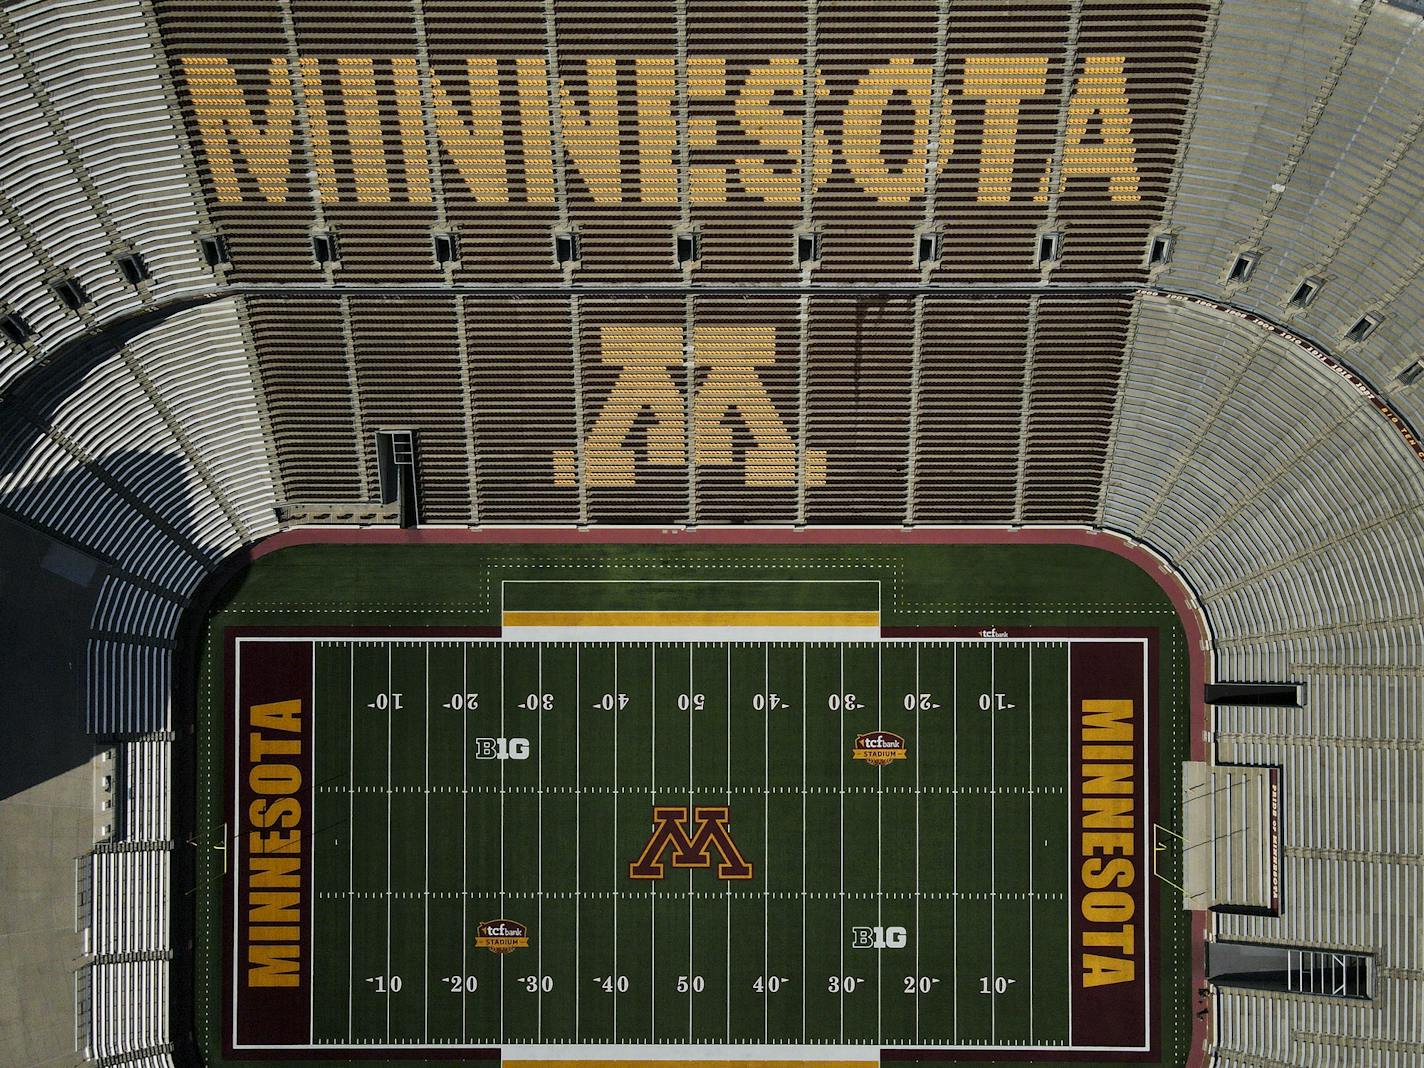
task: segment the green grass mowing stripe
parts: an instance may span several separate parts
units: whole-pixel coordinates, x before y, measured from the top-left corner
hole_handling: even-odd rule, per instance
[[[313,868],[311,888],[316,897],[313,904],[312,989],[312,1035],[316,1042],[329,1042],[345,1038],[347,1019],[347,978],[350,899],[346,895],[351,843],[347,824],[350,729],[349,656],[343,643],[317,642],[313,683],[312,733],[315,747],[313,810],[310,815],[313,840]]]
[[[538,832],[541,840],[541,900],[534,933],[539,974],[550,977],[555,989],[540,996],[538,1033],[542,1041],[573,1042],[580,980],[577,967],[578,901],[574,895],[578,888],[578,844],[575,832],[579,819],[580,799],[572,793],[579,779],[577,729],[581,715],[576,671],[578,659],[572,643],[542,644],[539,655],[544,690],[552,697],[552,707],[542,713],[532,740],[541,795]]]
[[[425,1042],[426,1033],[425,1007],[429,994],[426,960],[426,892],[428,880],[427,768],[428,736],[427,650],[424,643],[391,643],[391,692],[402,694],[400,710],[393,710],[390,738],[391,793],[389,797],[390,871],[390,974],[402,976],[399,992],[389,983],[390,1041],[401,1044]]]
[[[769,646],[766,657],[767,691],[778,696],[777,707],[767,709],[767,750],[769,793],[765,799],[767,852],[777,861],[766,873],[766,888],[771,892],[766,902],[767,954],[761,973],[767,1040],[774,1043],[800,1043],[802,1031],[800,982],[787,986],[770,979],[797,979],[801,966],[804,934],[801,892],[805,854],[802,826],[802,732],[805,703],[802,674],[802,646],[798,643],[776,643]]]
[[[991,784],[992,713],[980,705],[986,695],[992,705],[994,690],[990,648],[986,645],[964,644],[959,649],[957,658],[956,807],[956,948],[956,1002],[957,1034],[961,1042],[980,1044],[989,1042],[993,1031],[992,995],[981,994],[981,978],[994,976],[992,929],[993,913],[988,895],[993,891],[992,853],[994,832],[988,788]]]
[[[689,647],[683,642],[658,646],[654,651],[653,709],[654,731],[655,800],[659,804],[687,804],[687,787],[691,780],[691,709],[679,707],[689,691]],[[688,887],[688,873],[669,868],[666,879],[658,883],[653,928],[656,933],[652,947],[658,987],[653,1003],[652,1038],[659,1042],[685,1042],[688,1021],[687,1001],[694,993],[677,989],[677,976],[690,975],[687,960],[690,918],[685,893]]]
[[[545,684],[541,649],[537,643],[503,642],[502,713],[498,734],[503,740],[503,757],[490,762],[498,765],[503,794],[501,871],[502,915],[531,927],[535,940],[530,947],[501,956],[503,1001],[502,1038],[508,1042],[538,1042],[545,983],[539,967],[538,945],[543,933],[538,913],[543,845],[540,833],[539,759],[532,749],[538,738],[541,716],[558,701],[556,695]]]
[[[652,649],[647,643],[632,643],[617,647],[617,693],[625,694],[628,702],[613,713],[617,726],[618,762],[615,783],[618,789],[617,831],[612,840],[616,890],[620,890],[615,935],[619,974],[628,975],[629,992],[616,995],[616,1039],[633,1042],[647,1041],[651,1031],[656,973],[652,951],[655,923],[651,889],[633,885],[627,877],[627,864],[639,855],[652,829],[654,730],[652,711]]]
[[[992,797],[995,898],[991,900],[993,914],[995,974],[1010,982],[1003,991],[988,995],[994,1007],[992,1039],[998,1044],[1026,1044],[1030,1030],[1031,943],[1027,937],[1032,909],[1028,895],[1030,858],[1028,773],[1031,738],[1028,727],[1032,696],[1029,685],[1030,647],[1025,643],[1004,642],[994,645],[994,692],[1002,695],[993,708],[994,747],[994,786],[997,792]]]
[[[1068,754],[1070,723],[1067,686],[1068,645],[1037,645],[1033,659],[1033,730],[1032,735],[1033,781],[1043,792],[1033,794],[1033,889],[1043,895],[1063,895],[1036,898],[1033,903],[1034,1039],[1041,1044],[1060,1044],[1068,1041],[1069,962],[1067,900],[1070,875],[1068,852],[1069,805]]]
[[[805,999],[804,1012],[809,1042],[838,1042],[841,1037],[841,997],[828,989],[830,979],[842,973],[845,942],[841,900],[841,790],[850,746],[843,730],[843,712],[838,708],[841,688],[841,645],[827,643],[811,645],[806,651],[806,815],[805,854],[807,867],[806,884],[805,964],[799,983]]]
[[[432,642],[427,645],[429,660],[429,820],[429,910],[427,931],[428,1034],[433,1042],[462,1042],[468,939],[464,923],[463,883],[464,843],[464,747],[466,717],[478,711],[466,709],[464,644],[453,642]]]
[[[390,745],[393,712],[390,707],[390,653],[384,642],[352,642],[353,754],[351,813],[353,910],[352,971],[350,978],[350,1040],[360,1043],[385,1042],[388,1036],[388,999],[384,992],[390,973],[389,892],[390,884]]]
[[[954,685],[955,646],[945,643],[927,643],[918,648],[918,693],[926,696],[917,715],[916,742],[909,759],[916,763],[921,792],[918,796],[918,886],[921,897],[915,929],[916,971],[939,980],[917,995],[918,1039],[927,1044],[945,1044],[953,1041],[956,939],[954,898],[955,798],[951,791],[955,784]]]
[[[765,1032],[765,1001],[754,985],[763,970],[766,951],[765,909],[761,896],[771,867],[781,859],[768,854],[765,837],[765,811],[760,794],[766,782],[766,715],[763,709],[766,687],[766,653],[763,643],[737,643],[730,648],[729,710],[730,718],[729,748],[731,799],[731,831],[741,850],[755,865],[754,879],[724,883],[725,889],[733,891],[730,907],[729,1038],[735,1042],[761,1042]]]
[[[686,995],[690,1034],[695,1042],[724,1041],[728,1029],[730,925],[726,901],[720,898],[725,886],[713,870],[693,870],[689,882],[694,895],[690,903],[691,937],[686,948],[687,960],[686,973],[703,975],[708,993]],[[724,803],[727,799],[730,717],[728,688],[728,651],[721,643],[696,643],[691,650],[692,692],[702,698],[701,707],[692,711],[692,783],[696,787],[690,804]]]
[[[893,762],[878,772],[882,790],[879,812],[880,884],[887,896],[882,902],[880,923],[883,928],[902,927],[908,938],[903,948],[880,950],[879,1001],[882,1040],[887,1043],[907,1044],[914,1040],[918,989],[916,952],[921,934],[917,921],[914,895],[917,890],[916,762],[920,748],[915,736],[918,713],[917,646],[906,643],[887,643],[881,647],[881,696],[880,727],[906,739],[907,759]],[[908,976],[910,993],[906,993]]]
[[[879,990],[883,950],[855,948],[851,938],[853,929],[882,927],[880,891],[882,880],[879,785],[884,771],[850,757],[854,736],[879,728],[881,720],[880,695],[880,649],[878,643],[849,643],[845,645],[841,692],[845,710],[841,755],[845,768],[845,797],[841,831],[844,860],[845,912],[838,939],[847,947],[841,990],[845,1041],[879,1042],[881,1031],[881,1003]]]
[[[612,788],[614,781],[614,748],[617,736],[615,713],[602,707],[599,698],[614,691],[614,647],[606,643],[587,643],[579,646],[577,670],[577,712],[578,780],[583,790],[577,813],[578,884],[582,894],[578,918],[577,1038],[588,1043],[612,1039],[617,975],[613,901],[607,895],[622,885],[615,848],[610,846],[616,806]]]
[[[478,708],[467,716],[464,777],[468,788],[464,816],[466,842],[464,884],[467,894],[463,924],[467,945],[467,969],[476,979],[477,989],[464,997],[466,1041],[474,1044],[499,1043],[501,1030],[503,957],[473,946],[478,923],[504,917],[500,895],[503,826],[500,799],[500,761],[483,758],[480,739],[499,735],[502,712],[501,660],[499,647],[493,643],[471,643],[465,650],[465,678],[467,691],[477,695]]]

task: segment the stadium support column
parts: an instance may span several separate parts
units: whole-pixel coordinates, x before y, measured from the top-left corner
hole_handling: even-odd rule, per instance
[[[339,299],[339,316],[344,360],[351,403],[356,443],[355,448],[361,500],[368,501],[373,498],[369,474],[365,460],[366,428],[361,409],[359,381],[355,350],[355,341],[350,318],[350,298],[343,294]]]
[[[1039,303],[1042,297],[1034,295],[1029,298],[1025,340],[1025,352],[1021,392],[1018,434],[1018,451],[1015,481],[1015,503],[1011,522],[1014,527],[1023,525],[1026,489],[1028,442],[1037,338]]]
[[[1095,529],[1101,530],[1104,520],[1107,499],[1113,471],[1118,440],[1124,391],[1129,369],[1136,347],[1141,304],[1143,297],[1140,290],[1133,293],[1127,332],[1116,385],[1114,404],[1109,423],[1108,438],[1093,525]]]
[[[553,167],[558,231],[565,232],[570,228],[562,119],[560,66],[557,39],[556,0],[545,0],[545,63],[550,125],[554,163]],[[583,530],[589,524],[588,487],[585,448],[586,433],[581,348],[581,303],[578,293],[570,292],[569,307],[572,377],[575,416],[574,439],[574,473],[578,512],[577,526]],[[571,286],[573,266],[571,262],[562,265],[565,285]]]
[[[439,150],[430,72],[428,33],[423,0],[410,0],[415,32],[422,118],[436,229],[443,232],[452,230],[448,218]],[[473,391],[465,314],[465,296],[457,293],[453,298],[458,349],[462,415],[467,467],[466,478],[469,501],[469,523],[476,528],[481,524],[478,476],[478,453],[473,412]],[[447,283],[453,282],[458,262],[458,251],[455,259],[440,264]]]
[[[684,351],[684,418],[685,422],[684,449],[687,477],[686,527],[692,529],[698,525],[699,515],[694,410],[695,406],[696,374],[693,340],[696,318],[696,300],[690,288],[693,281],[694,260],[680,263],[684,283],[690,287],[684,295],[683,347]],[[687,0],[676,0],[677,40],[676,72],[677,100],[675,116],[679,218],[678,233],[683,234],[691,230],[689,183],[689,168],[690,162],[687,113]]]
[[[803,116],[800,175],[801,181],[801,208],[800,231],[810,230],[813,215],[812,211],[815,133],[816,69],[818,48],[817,27],[817,4],[807,3],[803,63]],[[799,298],[798,315],[798,390],[796,452],[796,502],[795,525],[798,529],[806,527],[807,517],[807,404],[808,400],[809,296],[804,287],[810,280],[811,265],[802,264],[801,275],[802,291]]]
[[[925,167],[925,182],[921,232],[929,232],[934,226],[943,113],[945,73],[944,58],[947,40],[949,0],[940,0],[938,7],[929,125]],[[912,350],[905,504],[902,526],[909,528],[915,526],[919,452],[918,446],[923,374],[923,330],[926,294],[922,292],[915,296],[913,307]],[[921,285],[929,285],[938,259],[925,259],[919,264]]]
[[[1056,118],[1053,148],[1046,173],[1047,183],[1047,207],[1043,226],[1046,231],[1056,230],[1058,207],[1063,180],[1062,176],[1064,145],[1076,71],[1078,63],[1080,33],[1084,0],[1073,0],[1069,13],[1065,53],[1064,82]],[[1039,265],[1045,281],[1056,260],[1046,260]]]

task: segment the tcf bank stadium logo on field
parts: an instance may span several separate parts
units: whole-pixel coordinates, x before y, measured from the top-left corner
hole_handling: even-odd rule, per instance
[[[479,923],[476,930],[475,947],[487,949],[497,954],[507,954],[516,949],[528,948],[530,943],[530,934],[528,926],[518,921],[507,919],[496,919]]]
[[[637,452],[625,444],[636,422],[646,413],[652,418],[646,430],[646,463],[678,467],[686,464],[687,427],[685,395],[674,375],[685,383],[687,350],[701,380],[692,397],[692,459],[697,466],[735,464],[737,456],[733,428],[724,421],[732,412],[739,416],[753,442],[744,455],[744,482],[752,487],[794,487],[798,484],[796,443],[756,370],[776,361],[776,329],[774,325],[694,326],[687,346],[682,325],[603,325],[599,337],[600,362],[617,367],[618,374],[583,442],[583,464],[588,483],[600,486],[635,486]],[[560,449],[553,452],[554,484],[572,486],[578,483],[575,449]],[[806,486],[826,485],[826,450],[805,449],[802,460]]]
[[[906,759],[907,753],[905,738],[891,732],[878,730],[872,732],[861,734],[856,737],[852,751],[852,759],[865,761],[872,766],[885,766],[896,760]]]
[[[729,805],[707,806],[700,805],[690,810],[688,806],[653,806],[653,830],[639,858],[629,864],[629,878],[637,880],[659,880],[665,877],[664,855],[671,849],[671,863],[674,868],[711,868],[714,853],[719,857],[717,876],[725,880],[743,880],[753,878],[753,865],[742,855],[731,834]]]

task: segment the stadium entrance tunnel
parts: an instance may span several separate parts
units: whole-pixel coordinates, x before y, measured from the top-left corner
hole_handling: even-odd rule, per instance
[[[1201,755],[1202,625],[1189,596],[1144,549],[1089,531],[305,531],[275,537],[232,561],[187,614],[183,654],[183,826],[175,917],[175,1032],[203,1063],[482,1059],[617,1062],[691,1057],[721,1061],[1029,1060],[1182,1065],[1193,1060],[1192,993],[1200,984],[1200,921],[1181,908],[1181,854],[1156,850],[1161,831],[1181,835],[1182,762]]]

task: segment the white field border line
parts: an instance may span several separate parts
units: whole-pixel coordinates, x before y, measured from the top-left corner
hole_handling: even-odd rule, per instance
[[[354,1030],[354,854],[355,849],[354,822],[354,760],[355,736],[354,642],[347,641],[346,646],[348,657],[348,710],[349,714],[348,733],[348,817],[347,825],[348,845],[347,951],[348,955],[346,972],[347,988],[347,1040],[352,1041]]]
[[[794,1047],[802,1060],[834,1060],[863,1056],[867,1050],[883,1048],[875,1043],[799,1046],[794,1042],[763,1046],[704,1043],[663,1045],[618,1043],[616,1039],[610,1042],[546,1045],[513,1043],[502,1045],[506,1060],[554,1059],[575,1060],[652,1060],[685,1055],[694,1048],[701,1059],[758,1060],[785,1058],[787,1049]],[[1141,637],[1091,637],[1067,635],[1012,638],[986,638],[979,636],[944,636],[920,638],[878,638],[878,642],[932,644],[948,644],[957,650],[960,645],[985,644],[1008,641],[1030,644],[1055,645],[1136,643],[1141,647],[1142,721],[1145,728],[1150,722],[1153,707],[1148,660],[1150,639]],[[1070,998],[1069,1043],[1056,1045],[1012,1044],[938,1044],[896,1045],[901,1049],[1027,1052],[1031,1051],[1100,1053],[1121,1052],[1145,1052],[1150,1050],[1152,1035],[1151,997],[1156,984],[1150,970],[1144,988],[1145,1044],[1138,1046],[1073,1045],[1071,1034],[1071,975],[1067,990]],[[237,954],[233,953],[232,1048],[236,1050],[355,1050],[490,1049],[491,1044],[469,1043],[388,1044],[366,1043],[274,1044],[238,1044],[237,1039]],[[285,643],[333,640],[316,636],[273,636],[237,637],[234,641],[234,712],[241,707],[241,658],[242,644],[268,642]],[[404,637],[374,640],[407,643],[452,642],[463,646],[504,645],[506,640],[501,638],[449,637]],[[1150,763],[1147,758],[1148,744],[1142,744],[1138,756],[1147,804],[1151,799]],[[1150,961],[1151,925],[1157,916],[1155,901],[1149,897],[1146,902],[1149,918],[1143,957]],[[233,800],[235,812],[238,801],[240,754],[235,746]],[[239,915],[237,890],[238,878],[233,879],[234,916]],[[1071,649],[1067,675],[1068,699],[1071,713]],[[1146,848],[1148,828],[1140,830],[1142,848]],[[1070,899],[1069,910],[1070,970],[1072,928]],[[354,641],[345,642],[352,656],[354,673]],[[1071,875],[1071,837],[1069,833],[1069,871]],[[957,666],[952,683],[957,694]],[[1071,781],[1071,743],[1070,747],[1069,776]],[[354,686],[350,695],[354,707]],[[624,643],[606,642],[615,647]],[[957,715],[957,699],[952,702]],[[503,716],[503,697],[501,693],[501,712]],[[236,929],[230,935],[236,940]]]
[[[241,843],[245,836],[235,835],[237,846],[230,866],[232,873],[233,928],[229,935],[234,949],[231,953],[232,963],[231,1000],[232,1022],[231,1042],[234,1049],[238,1048],[238,954],[236,950],[241,916],[238,891],[240,875],[247,858]],[[231,682],[234,694],[233,717],[240,723],[243,717],[241,692],[242,674],[241,661],[243,640],[239,638],[235,641],[234,676]],[[241,745],[233,744],[232,793],[233,801],[231,811],[235,818],[240,810],[240,759]],[[237,735],[236,724],[228,724],[229,733]]]
[[[315,991],[316,979],[315,956],[316,942],[315,938],[317,899],[314,889],[317,884],[315,871],[317,819],[316,805],[318,789],[312,788],[309,806],[310,825],[312,829],[310,840],[310,860],[308,876],[308,888],[311,898],[308,920],[311,927],[309,938],[310,951],[307,958],[309,994],[309,1018],[308,1041],[315,1046]],[[317,781],[316,736],[316,706],[317,676],[316,667],[318,642],[314,639],[311,643],[311,696],[308,720],[311,726],[310,735],[310,766],[313,781]],[[239,733],[233,729],[234,736]]]
[[[1146,644],[1150,639],[1137,637],[1047,636],[1040,635],[991,638],[972,636],[878,637],[872,641],[890,644],[945,644],[958,645],[971,644],[988,645],[998,643],[1054,645],[1075,644]],[[390,638],[361,639],[370,643],[389,641],[405,644],[438,643],[456,643],[466,645],[496,645],[513,641],[527,644],[531,640],[526,637],[507,639],[500,637],[475,637],[443,635],[431,637],[398,635]],[[276,643],[308,643],[314,641],[345,641],[328,635],[286,636],[273,635],[238,638],[239,643],[271,642]],[[622,642],[600,638],[584,643],[604,645],[643,644],[647,642]],[[775,644],[790,645],[812,644],[781,635]],[[712,641],[703,644],[720,646],[728,643]],[[656,644],[682,645],[686,643],[679,641]],[[855,640],[864,644],[864,639]]]
[[[386,1039],[390,1043],[390,1026],[392,997],[389,988],[392,958],[391,931],[392,891],[392,856],[393,836],[391,832],[393,795],[393,725],[394,701],[391,696],[393,689],[392,667],[394,642],[388,641],[386,645],[387,659],[387,679],[386,683],[387,705],[387,789],[386,865],[387,869],[386,946],[386,962],[384,983],[387,989],[385,1000],[385,1017]]]

